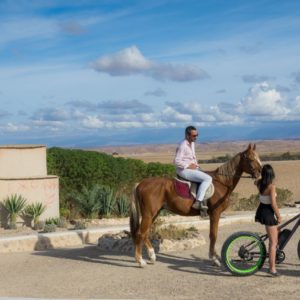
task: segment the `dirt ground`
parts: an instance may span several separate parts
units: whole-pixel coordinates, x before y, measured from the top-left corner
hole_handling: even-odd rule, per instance
[[[270,278],[266,272],[268,265],[267,261],[261,271],[250,277],[234,277],[223,269],[212,266],[207,257],[208,249],[208,243],[200,248],[181,252],[163,253],[158,254],[158,260],[155,265],[148,265],[145,269],[140,269],[135,262],[132,254],[125,255],[120,253],[99,251],[94,245],[73,249],[53,250],[30,253],[2,254],[0,258],[1,271],[0,290],[0,297],[70,298],[99,299],[298,299],[300,291],[299,281],[300,275],[300,261],[298,257],[296,248],[300,237],[300,229],[286,247],[286,260],[277,267],[283,276],[279,278]],[[225,239],[233,232],[243,230],[249,230],[262,233],[264,229],[261,225],[250,223],[252,224],[238,224],[220,227],[219,239],[217,245],[219,250]],[[204,237],[208,241],[208,230],[202,230]]]

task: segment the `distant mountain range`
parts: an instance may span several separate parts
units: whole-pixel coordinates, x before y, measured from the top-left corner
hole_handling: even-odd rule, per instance
[[[32,134],[24,134],[21,136],[13,135],[1,137],[1,144],[45,144],[49,147],[55,146],[66,147],[93,147],[102,146],[125,145],[152,144],[171,144],[178,143],[184,136],[184,128],[166,128],[160,129],[141,128],[137,129],[100,129],[92,133],[75,133],[72,135],[33,136]],[[300,122],[285,122],[281,123],[267,123],[262,125],[250,126],[226,126],[204,127],[198,128],[199,134],[199,142],[237,141],[242,140],[248,141],[255,140],[267,140],[280,139],[285,140],[300,139]]]

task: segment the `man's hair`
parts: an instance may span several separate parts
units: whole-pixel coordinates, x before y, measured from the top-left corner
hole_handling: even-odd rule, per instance
[[[187,136],[191,134],[191,131],[196,130],[198,130],[193,126],[188,126],[187,128],[186,126],[185,132],[185,136]]]

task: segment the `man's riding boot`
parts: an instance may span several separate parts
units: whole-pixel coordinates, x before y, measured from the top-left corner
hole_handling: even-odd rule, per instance
[[[207,210],[208,208],[207,204],[207,200],[204,200],[200,202],[200,209],[203,210]]]
[[[208,211],[207,200],[204,200],[200,202],[200,216],[202,217],[206,217],[208,216],[207,209]]]
[[[201,202],[197,200],[196,200],[192,206],[194,209],[199,210],[201,209]]]
[[[207,200],[200,201],[196,200],[193,205],[192,207],[195,209],[203,211],[207,211],[208,207],[207,204]]]

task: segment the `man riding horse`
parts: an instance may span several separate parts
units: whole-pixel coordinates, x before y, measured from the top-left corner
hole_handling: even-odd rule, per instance
[[[193,205],[193,209],[200,209],[204,211],[208,210],[207,204],[207,200],[204,200],[204,198],[206,191],[212,182],[212,177],[205,173],[200,170],[196,157],[195,150],[195,142],[197,138],[198,134],[196,128],[193,126],[188,126],[185,130],[185,139],[181,142],[176,150],[176,155],[174,161],[176,168],[176,173],[182,178],[192,182],[196,182],[201,183],[196,196],[196,200]]]

